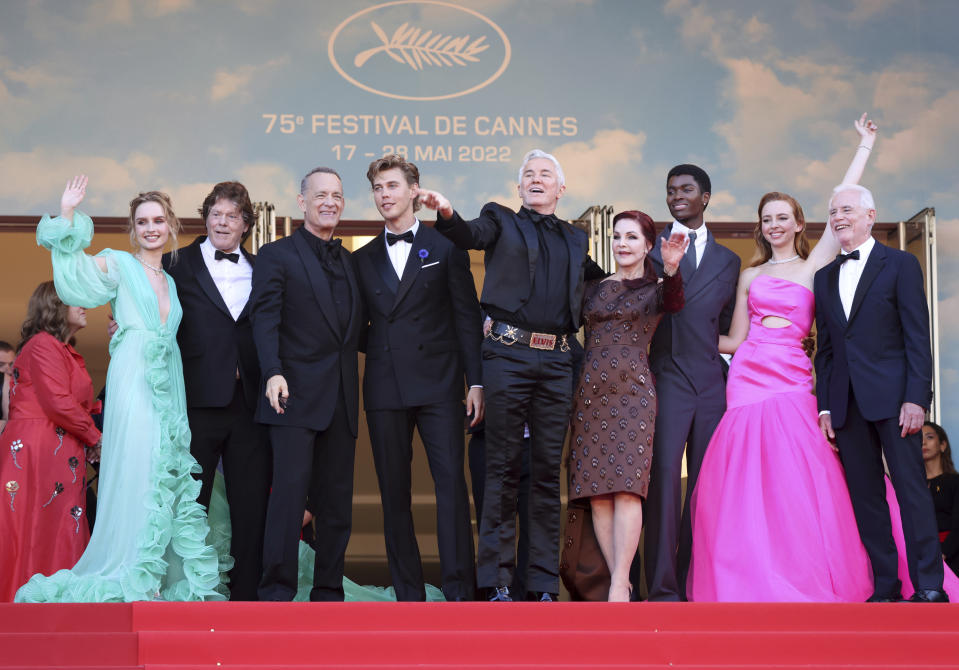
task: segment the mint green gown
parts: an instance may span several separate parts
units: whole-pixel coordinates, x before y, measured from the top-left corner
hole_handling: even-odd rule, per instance
[[[153,600],[191,601],[224,599],[222,582],[232,560],[212,547],[205,510],[195,501],[201,485],[190,475],[200,469],[189,450],[190,432],[187,420],[181,358],[175,336],[182,316],[173,279],[167,276],[171,306],[166,322],[161,322],[158,301],[142,265],[128,252],[106,249],[97,256],[106,260],[106,274],[82,251],[90,245],[94,228],[91,219],[77,210],[72,221],[44,216],[37,229],[37,242],[51,251],[56,290],[64,304],[92,308],[109,302],[119,327],[109,343],[111,361],[108,370],[96,524],[88,546],[74,568],[48,576],[36,575],[17,591],[16,602],[99,602]]]

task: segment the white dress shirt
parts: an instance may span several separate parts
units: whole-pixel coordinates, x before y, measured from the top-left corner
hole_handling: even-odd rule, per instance
[[[860,256],[858,260],[852,259],[844,261],[839,271],[838,285],[841,302],[845,315],[848,321],[858,284],[869,256],[875,244],[875,240],[870,236],[858,249]]]
[[[235,321],[240,315],[249,299],[251,290],[252,272],[252,266],[240,250],[239,246],[230,253],[239,253],[239,259],[236,264],[226,259],[215,260],[215,248],[207,237],[200,245],[202,256],[213,280]]]
[[[402,278],[406,263],[413,245],[403,240],[398,240],[393,245],[389,245],[384,234],[384,243],[386,246],[387,253],[398,277]],[[412,231],[415,237],[420,223],[416,218],[413,224],[408,230]],[[393,232],[386,228],[385,233]],[[401,231],[397,234],[402,234],[407,231]]]
[[[685,225],[679,222],[674,220],[671,229],[671,233],[680,233],[687,237],[690,232],[696,232],[696,238],[693,245],[695,254],[693,258],[695,266],[697,269],[705,251],[708,238],[708,232],[705,223],[697,229],[693,231]]]

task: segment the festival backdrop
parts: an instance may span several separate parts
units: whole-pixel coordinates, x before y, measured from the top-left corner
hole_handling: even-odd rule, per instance
[[[245,182],[255,200],[275,203],[279,215],[299,216],[295,201],[300,176],[315,165],[331,165],[344,176],[348,219],[376,218],[364,172],[371,159],[389,151],[404,153],[421,167],[423,186],[442,190],[462,213],[475,215],[486,200],[515,204],[519,158],[530,148],[543,147],[563,161],[569,185],[559,212],[570,217],[597,203],[645,210],[658,220],[667,219],[663,175],[676,162],[696,162],[711,172],[713,189],[707,220],[754,221],[756,204],[764,191],[783,190],[798,196],[811,220],[823,221],[829,189],[841,178],[857,139],[851,121],[868,110],[882,130],[864,180],[876,192],[880,221],[899,221],[930,205],[938,214],[944,419],[947,428],[959,435],[959,209],[956,157],[959,153],[959,43],[954,36],[959,10],[956,0],[719,0],[482,0],[381,2],[376,0],[4,0],[0,10],[0,214],[35,214],[56,210],[61,186],[72,173],[85,172],[91,177],[85,209],[94,215],[122,216],[133,193],[154,188],[169,191],[179,212],[191,216],[213,182],[233,178]]]

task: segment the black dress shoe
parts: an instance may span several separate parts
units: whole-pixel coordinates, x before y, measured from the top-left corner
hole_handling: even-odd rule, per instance
[[[866,603],[877,603],[900,602],[904,599],[900,593],[881,595],[875,593],[867,599]]]
[[[918,590],[909,598],[910,602],[949,603],[948,595],[943,591],[939,590]]]
[[[558,594],[555,594],[547,592],[535,592],[533,599],[538,602],[559,602]]]
[[[513,599],[507,586],[502,586],[488,589],[488,602],[512,602]]]

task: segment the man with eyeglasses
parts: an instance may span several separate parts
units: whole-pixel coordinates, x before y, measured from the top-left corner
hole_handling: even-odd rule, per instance
[[[254,211],[247,189],[238,182],[216,183],[198,211],[206,223],[206,235],[198,237],[193,243],[163,257],[163,266],[174,279],[183,314],[177,337],[182,357],[191,437],[191,452],[201,466],[199,504],[209,507],[217,463],[222,459],[232,530],[231,554],[236,562],[230,574],[231,600],[257,600],[257,588],[261,576],[264,527],[271,476],[271,456],[266,429],[254,421],[261,380],[250,316],[250,292],[255,257],[242,248],[254,221]]]

